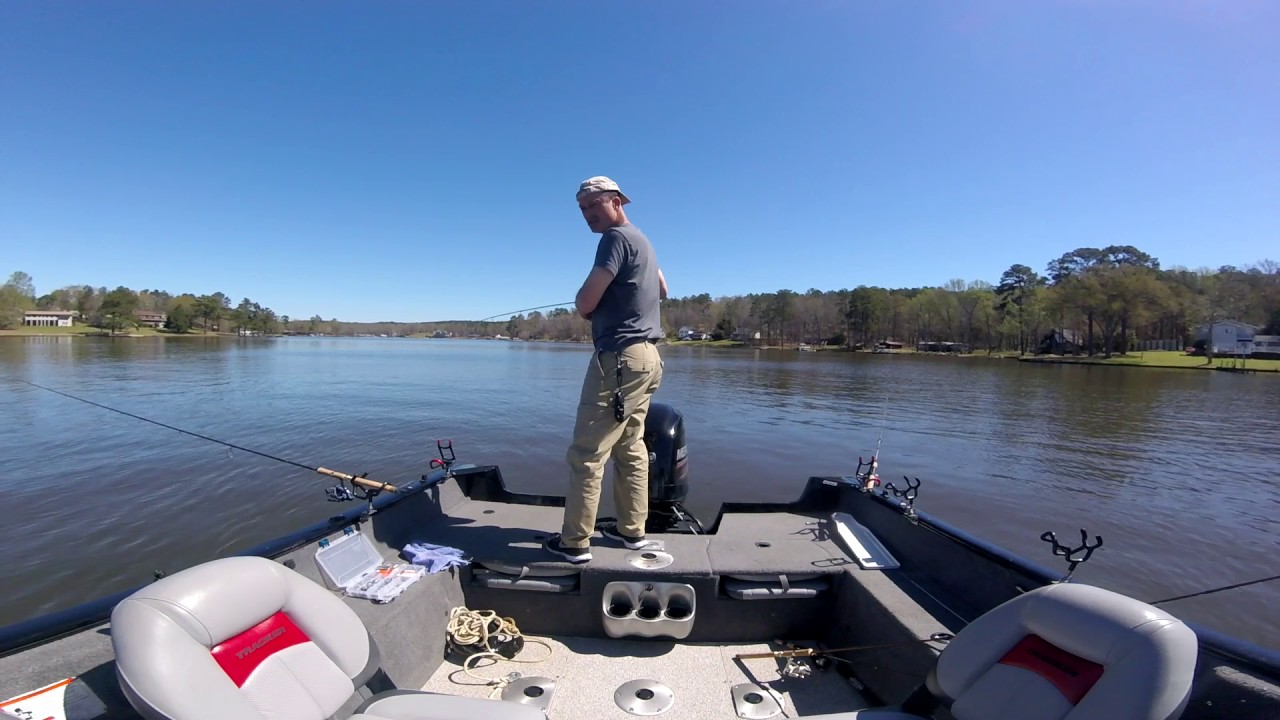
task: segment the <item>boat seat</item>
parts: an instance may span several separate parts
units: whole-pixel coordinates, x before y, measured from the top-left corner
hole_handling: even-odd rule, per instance
[[[1038,588],[1007,601],[963,628],[941,653],[925,684],[930,694],[958,720],[1174,720],[1181,716],[1188,702],[1198,654],[1198,640],[1193,630],[1167,612],[1132,598],[1097,587],[1073,583],[1061,583]],[[922,717],[887,708],[814,716],[808,720],[895,720]]]
[[[331,591],[274,561],[258,557],[229,557],[208,562],[164,578],[128,596],[112,610],[111,631],[118,680],[126,699],[147,720],[324,720],[334,717],[379,670],[378,648],[356,613]],[[414,691],[394,690],[371,696],[360,709],[383,720],[444,720],[481,716],[494,720],[545,720],[538,708],[499,700],[465,698]]]

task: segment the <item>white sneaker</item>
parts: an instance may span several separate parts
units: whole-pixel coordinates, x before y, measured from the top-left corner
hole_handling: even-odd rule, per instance
[[[608,524],[600,527],[600,532],[606,537],[621,541],[627,549],[636,550],[658,547],[659,543],[653,540],[650,540],[643,536],[637,537],[626,536],[619,531],[616,524]]]

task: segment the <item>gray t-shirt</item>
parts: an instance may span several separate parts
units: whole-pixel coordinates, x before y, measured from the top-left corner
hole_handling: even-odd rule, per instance
[[[598,245],[594,265],[612,271],[615,277],[605,291],[592,315],[592,331],[596,350],[614,351],[636,342],[661,339],[663,335],[660,317],[660,285],[658,275],[659,268],[653,248],[646,236],[635,226],[629,223],[603,232]]]

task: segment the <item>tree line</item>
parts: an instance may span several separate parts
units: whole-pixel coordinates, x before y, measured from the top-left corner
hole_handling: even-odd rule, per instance
[[[681,298],[663,305],[664,318],[676,327],[691,326],[711,332],[713,338],[728,337],[738,328],[759,331],[764,345],[786,345],[800,342],[866,349],[891,339],[911,348],[921,343],[952,343],[977,351],[1035,352],[1045,350],[1100,354],[1125,353],[1143,341],[1161,341],[1181,347],[1192,346],[1198,329],[1229,319],[1259,326],[1264,334],[1280,334],[1280,264],[1266,259],[1249,267],[1224,266],[1217,269],[1160,268],[1159,260],[1132,246],[1118,246],[1077,248],[1047,262],[1043,274],[1024,264],[1013,264],[996,282],[953,280],[940,287],[895,288],[861,285],[852,289],[829,291],[811,289],[802,294],[790,290],[714,299],[705,294]]]
[[[20,271],[13,273],[0,290],[0,330],[21,326],[23,313],[28,310],[76,311],[78,322],[114,333],[128,330],[140,325],[139,312],[161,313],[165,315],[164,329],[172,333],[205,332],[234,332],[238,334],[276,334],[290,319],[246,298],[233,308],[229,297],[220,292],[199,296],[189,293],[173,295],[165,291],[148,289],[137,291],[121,286],[113,290],[83,284],[64,287],[37,296],[31,275]]]
[[[1025,353],[1043,351],[1109,355],[1128,351],[1144,341],[1157,341],[1179,348],[1196,345],[1196,331],[1229,319],[1258,326],[1263,334],[1280,334],[1280,263],[1266,259],[1247,267],[1223,266],[1216,269],[1161,268],[1158,259],[1132,246],[1079,247],[1047,262],[1042,273],[1024,264],[1011,265],[995,282],[955,279],[939,287],[891,288],[864,285],[830,292],[812,288],[802,293],[790,290],[713,298],[706,293],[668,299],[662,309],[665,333],[672,338],[684,327],[710,333],[713,340],[759,337],[760,345],[794,346],[800,343],[867,349],[891,340],[912,348],[922,343],[954,343],[960,350]],[[507,335],[531,339],[588,336],[587,325],[565,310],[511,318],[503,328]]]
[[[1243,268],[1224,266],[1214,269],[1161,268],[1158,259],[1130,245],[1101,247],[1081,247],[1046,262],[1042,273],[1023,263],[1011,266],[994,282],[953,280],[940,287],[892,288],[862,285],[850,289],[766,292],[714,298],[705,293],[667,299],[661,308],[665,334],[673,339],[685,327],[710,333],[714,340],[741,338],[767,346],[824,345],[866,350],[890,340],[911,348],[920,343],[953,343],[962,350],[981,351],[1124,353],[1144,341],[1159,341],[1180,347],[1194,345],[1196,329],[1231,319],[1259,326],[1265,334],[1280,334],[1280,264],[1267,259]],[[126,327],[136,310],[164,312],[171,332],[215,330],[245,334],[290,334],[487,337],[503,336],[528,340],[590,341],[590,323],[568,308],[521,314],[496,322],[461,321],[356,323],[313,316],[307,320],[289,318],[246,298],[233,308],[225,294],[200,295],[70,286],[37,297],[30,277],[19,271],[0,290],[0,328],[20,324],[22,309],[78,310],[90,325],[116,330]]]

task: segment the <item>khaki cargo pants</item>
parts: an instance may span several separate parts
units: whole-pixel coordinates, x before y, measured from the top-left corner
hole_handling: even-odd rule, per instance
[[[570,471],[570,487],[567,495],[561,542],[565,547],[586,548],[594,531],[606,461],[611,456],[615,462],[614,492],[618,529],[627,536],[644,536],[648,510],[648,487],[649,457],[643,438],[645,422],[652,397],[662,382],[663,362],[654,343],[640,341],[621,350],[621,385],[624,402],[624,420],[618,423],[614,414],[614,391],[618,386],[618,354],[610,351],[593,352],[581,391],[572,443],[566,455]]]

